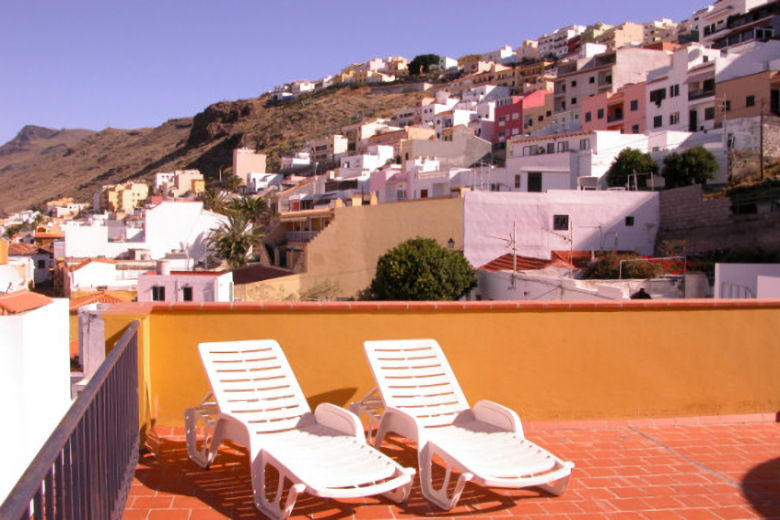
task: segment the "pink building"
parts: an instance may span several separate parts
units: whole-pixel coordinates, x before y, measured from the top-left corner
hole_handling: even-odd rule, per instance
[[[138,282],[137,298],[139,302],[228,302],[233,301],[233,279],[232,272],[188,271],[169,271],[158,268],[158,271],[152,271],[139,277]]]
[[[587,97],[582,100],[582,130],[588,131],[593,130],[616,130],[622,133],[629,133],[640,134],[645,132],[646,128],[646,82],[625,85],[613,93],[606,91],[596,95]]]
[[[493,143],[500,143],[506,142],[513,138],[524,134],[532,129],[535,130],[544,125],[534,126],[534,120],[530,124],[525,119],[526,113],[535,109],[544,108],[546,97],[552,92],[544,90],[537,90],[524,96],[511,96],[498,101],[495,110],[495,130],[493,136]],[[540,121],[546,119],[546,115],[542,114]]]

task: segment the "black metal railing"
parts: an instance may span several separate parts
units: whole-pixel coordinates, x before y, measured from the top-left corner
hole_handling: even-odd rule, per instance
[[[138,458],[139,443],[137,334],[138,322],[133,322],[82,391],[0,507],[0,520],[31,519],[117,519],[121,518]]]
[[[701,90],[693,90],[689,91],[688,96],[689,101],[703,98],[713,96],[715,95],[715,89],[703,89]]]

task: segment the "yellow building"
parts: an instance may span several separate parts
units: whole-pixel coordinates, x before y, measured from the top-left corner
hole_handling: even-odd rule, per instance
[[[149,195],[149,186],[145,183],[128,182],[123,184],[104,186],[100,198],[100,209],[104,209],[115,213],[119,212],[130,213],[137,207],[142,205]]]

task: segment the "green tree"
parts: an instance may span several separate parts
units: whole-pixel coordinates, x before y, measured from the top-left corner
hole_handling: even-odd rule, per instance
[[[211,232],[208,238],[208,243],[218,257],[227,261],[233,269],[247,264],[249,255],[255,247],[260,244],[263,236],[262,232],[254,226],[247,216],[241,213],[229,213],[225,222]]]
[[[656,164],[648,154],[636,149],[626,148],[621,151],[615,159],[607,172],[607,184],[611,187],[624,187],[628,185],[629,174],[638,173],[657,173],[658,169]]]
[[[433,70],[437,69],[439,67],[440,57],[435,54],[422,54],[414,57],[412,61],[408,65],[409,75],[415,75],[426,74]]]
[[[242,214],[255,226],[267,223],[268,218],[272,212],[263,198],[259,197],[245,197],[232,200],[227,206],[227,211]]]
[[[203,201],[206,208],[212,211],[223,214],[226,212],[227,202],[225,194],[222,190],[217,188],[218,189],[207,189],[203,195]]]
[[[664,158],[664,167],[662,173],[665,180],[666,189],[691,185],[695,183],[702,184],[706,184],[707,180],[713,179],[718,166],[715,156],[711,152],[700,146],[689,149],[681,153],[673,153]]]
[[[476,286],[476,271],[470,267],[467,261],[463,256],[440,245],[433,239],[417,237],[409,240],[390,250],[379,259],[376,270],[376,274],[369,288],[371,298],[377,300],[435,300],[439,301],[456,300]]]

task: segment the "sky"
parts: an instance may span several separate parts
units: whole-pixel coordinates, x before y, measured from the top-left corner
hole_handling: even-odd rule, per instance
[[[333,1],[265,0],[31,0],[5,2],[0,14],[0,145],[12,139],[25,124],[48,127],[93,129],[154,127],[172,118],[193,116],[214,102],[259,96],[279,84],[301,79],[315,80],[340,71],[344,66],[374,57],[403,56],[410,59],[419,54],[432,53],[456,58],[465,54],[489,52],[509,43],[512,47],[568,24],[619,23],[628,20],[639,23],[663,17],[679,21],[707,4],[707,0],[541,0],[481,0],[337,0]]]

